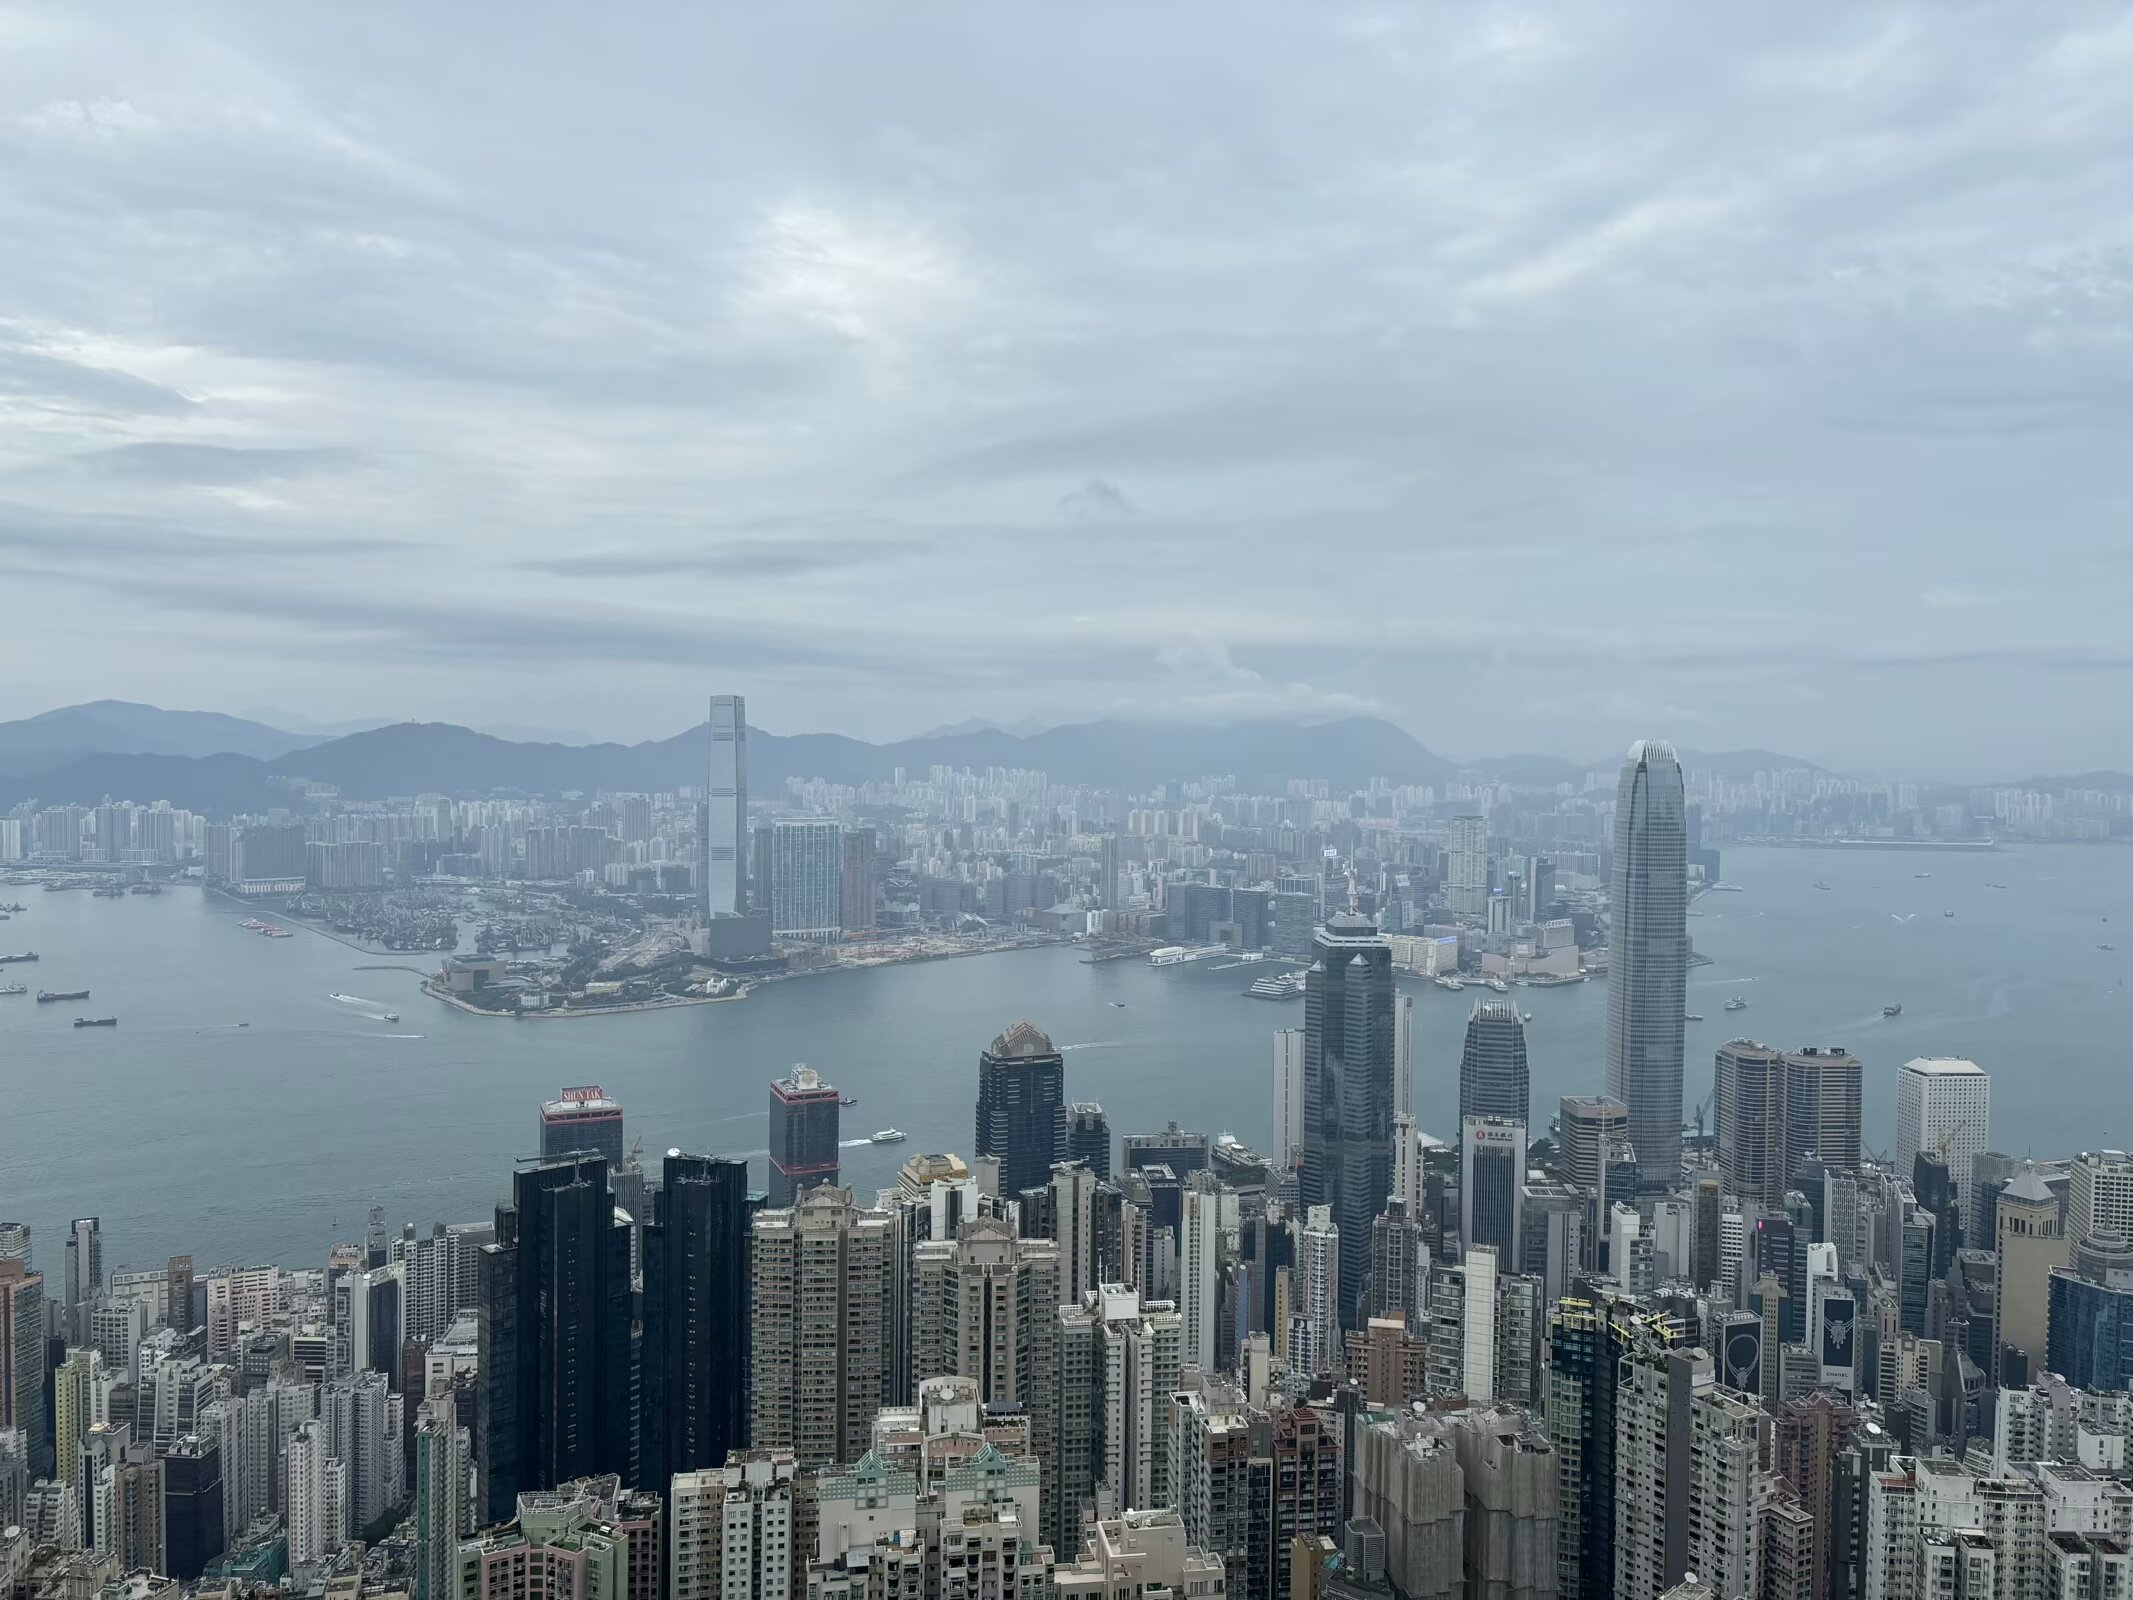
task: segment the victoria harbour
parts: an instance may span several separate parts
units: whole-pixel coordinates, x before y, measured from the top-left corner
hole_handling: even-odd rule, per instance
[[[871,1194],[913,1150],[967,1149],[976,1055],[999,1030],[1027,1017],[1066,1050],[1069,1098],[1102,1102],[1117,1127],[1154,1128],[1169,1120],[1264,1147],[1270,1118],[1270,1034],[1302,1023],[1302,1008],[1243,996],[1258,967],[1210,962],[1154,970],[1138,958],[1087,965],[1070,946],[832,974],[765,986],[745,1001],[615,1017],[517,1022],[464,1015],[419,992],[418,957],[367,954],[309,931],[273,941],[242,931],[243,907],[188,888],[114,902],[78,893],[16,894],[28,908],[0,930],[0,952],[37,949],[40,962],[7,969],[34,988],[93,991],[79,1006],[0,997],[0,1165],[40,1231],[96,1210],[121,1260],[153,1263],[180,1249],[209,1261],[310,1263],[383,1204],[390,1226],[485,1217],[513,1160],[535,1152],[535,1107],[564,1084],[599,1083],[618,1099],[651,1158],[668,1148],[760,1157],[768,1080],[804,1060],[859,1103],[845,1110],[843,1181]],[[1741,848],[1726,855],[1727,891],[1701,896],[1689,920],[1701,964],[1690,975],[1685,1116],[1710,1094],[1712,1050],[1728,1037],[1849,1047],[1866,1062],[1866,1127],[1891,1126],[1895,1068],[1914,1055],[1964,1055],[1992,1063],[2009,1087],[1994,1103],[1993,1143],[2012,1153],[2124,1142],[2133,1071],[2132,949],[2101,949],[2133,914],[2133,851],[2067,846],[1970,855]],[[1528,1014],[1536,1135],[1563,1093],[1589,1092],[1603,1073],[1605,986],[1513,990]],[[1403,978],[1416,1003],[1415,1113],[1424,1131],[1452,1134],[1460,1038],[1477,987],[1456,994]],[[118,1029],[74,1030],[75,1014],[117,1015]],[[866,1135],[893,1124],[910,1143],[874,1147]]]

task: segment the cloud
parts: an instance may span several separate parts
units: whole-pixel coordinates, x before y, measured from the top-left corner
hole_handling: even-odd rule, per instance
[[[1081,487],[1061,496],[1058,508],[1070,518],[1079,521],[1096,521],[1136,516],[1138,509],[1118,486],[1102,478],[1090,477]]]
[[[621,579],[694,576],[711,580],[816,574],[913,558],[931,550],[931,542],[923,539],[879,540],[793,539],[745,539],[708,543],[680,549],[620,549],[524,559],[513,564],[520,569],[568,577],[612,577]]]
[[[358,451],[328,447],[252,447],[164,441],[151,441],[118,446],[69,458],[57,464],[60,468],[88,475],[143,483],[227,487],[273,482],[346,468],[361,460]]]
[[[93,365],[24,347],[0,345],[0,410],[10,398],[43,408],[107,416],[158,415],[182,414],[194,409],[195,403],[182,393],[121,370]]]

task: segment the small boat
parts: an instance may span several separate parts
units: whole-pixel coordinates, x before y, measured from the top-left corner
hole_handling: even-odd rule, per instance
[[[387,1012],[382,1014],[380,1018],[383,1022],[396,1024],[401,1020],[399,1014]]]
[[[2108,943],[2099,943],[2097,947],[2100,951],[2110,952],[2115,950],[2115,945]]]
[[[1702,1014],[1688,1013],[1684,1017],[1684,1022],[1695,1022],[1699,1023],[1705,1020]]]
[[[116,1027],[118,1020],[115,1016],[100,1018],[75,1018],[72,1025],[77,1029],[93,1027]]]
[[[1904,1010],[1901,1002],[1883,1006],[1881,1013],[1884,1018],[1895,1018],[1900,1016]]]
[[[1726,1012],[1735,1012],[1747,1009],[1749,1002],[1745,997],[1735,996],[1725,1002],[1723,1008]]]
[[[848,1107],[856,1106],[859,1102],[857,1096],[846,1096],[841,1098],[841,1106]]]
[[[1951,909],[1946,909],[1943,913],[1944,918],[1951,919],[1955,917],[1956,913]]]
[[[1109,1003],[1112,1008],[1122,1009],[1126,1008],[1126,1002],[1112,1001]]]
[[[36,996],[38,1003],[52,1003],[88,999],[90,994],[90,990],[57,992],[40,990]]]
[[[903,1142],[908,1137],[903,1131],[892,1128],[886,1128],[877,1131],[870,1136],[870,1142],[877,1144],[889,1144]]]
[[[36,951],[26,951],[20,953],[5,955],[0,955],[0,964],[36,963],[40,958]]]
[[[18,983],[0,985],[0,996],[9,996],[26,994],[28,989],[26,984]]]
[[[1998,882],[1988,882],[1985,886],[1990,889],[2003,890],[2007,887],[2004,883]]]
[[[1817,880],[1812,885],[1813,889],[1824,892],[1829,892],[1832,887],[1825,882]]]
[[[1929,878],[1933,875],[1928,871],[1922,871],[1914,873],[1914,879],[1924,880]]]

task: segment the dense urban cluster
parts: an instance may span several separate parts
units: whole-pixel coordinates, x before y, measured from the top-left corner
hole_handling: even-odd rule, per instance
[[[647,1163],[614,1096],[582,1085],[540,1107],[540,1155],[517,1166],[493,1219],[387,1230],[382,1209],[319,1265],[110,1270],[97,1216],[53,1242],[0,1222],[0,1592],[36,1600],[142,1600],[186,1590],[439,1600],[1261,1600],[1713,1596],[1720,1600],[2103,1600],[2133,1592],[2133,1158],[2109,1151],[2019,1162],[1991,1148],[1991,1078],[1974,1061],[1923,1057],[1902,1067],[1889,1149],[1868,1145],[1860,1059],[1843,1049],[1733,1038],[1715,1051],[1713,1100],[1683,1124],[1689,903],[1720,880],[1719,843],[1808,825],[1976,837],[1980,813],[1830,781],[1688,779],[1670,746],[1637,744],[1610,786],[1437,791],[1211,780],[1122,804],[1026,773],[935,773],[871,790],[797,784],[768,818],[750,810],[743,706],[718,700],[701,797],[606,796],[568,822],[441,801],[409,810],[395,873],[517,871],[614,887],[618,851],[686,868],[690,957],[749,967],[915,916],[997,915],[1161,962],[1219,951],[1298,960],[1302,1026],[1269,1030],[1273,1115],[1264,1152],[1180,1123],[1117,1135],[1039,1024],[1015,1020],[977,1050],[969,1147],[917,1154],[871,1196],[839,1182],[845,1101],[828,1072],[797,1065],[770,1085],[767,1190],[740,1159],[675,1150]],[[132,841],[106,864],[172,865],[190,840],[219,884],[313,890],[337,851],[384,852],[355,813],[203,824],[159,808],[24,817],[42,849]],[[1606,981],[1605,1078],[1537,1120],[1516,984]],[[1411,981],[1487,986],[1467,1021],[1455,1106],[1416,1104]]]

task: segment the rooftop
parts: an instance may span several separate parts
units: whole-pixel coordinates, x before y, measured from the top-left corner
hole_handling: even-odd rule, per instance
[[[986,1053],[997,1059],[1033,1058],[1057,1053],[1049,1036],[1025,1019],[1014,1023],[993,1040]]]

